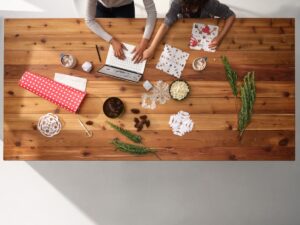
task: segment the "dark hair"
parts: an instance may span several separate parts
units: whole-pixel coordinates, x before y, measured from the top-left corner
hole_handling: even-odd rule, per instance
[[[182,0],[183,5],[188,6],[203,6],[210,0]]]
[[[207,3],[210,0],[182,0],[182,13],[187,15],[191,13],[192,9],[197,8],[198,10],[198,11],[202,9]]]

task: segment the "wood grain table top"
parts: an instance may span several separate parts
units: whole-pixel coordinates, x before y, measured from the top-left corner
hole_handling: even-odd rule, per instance
[[[190,56],[182,76],[191,86],[191,95],[183,102],[170,101],[164,105],[160,105],[154,110],[147,110],[140,107],[141,95],[145,92],[141,83],[135,84],[106,77],[97,77],[95,68],[90,74],[81,71],[81,64],[85,61],[92,61],[97,69],[104,64],[99,63],[94,44],[101,46],[102,63],[104,63],[109,45],[94,34],[86,26],[83,19],[5,19],[4,78],[4,160],[11,160],[295,160],[295,19],[237,19],[216,53],[190,50],[188,46],[193,22],[200,22],[219,25],[222,30],[224,22],[218,19],[208,20],[183,19],[177,22],[172,28],[156,52],[154,59],[148,61],[143,79],[153,82],[161,80],[171,83],[174,78],[154,68],[165,43],[189,52]],[[55,72],[77,75],[88,79],[87,92],[88,94],[77,115],[72,114],[18,86],[18,82],[25,70],[37,73],[53,79]],[[126,104],[126,113],[119,119],[109,120],[136,133],[133,120],[135,116],[129,109],[136,108],[141,109],[141,115],[145,114],[151,119],[151,126],[139,133],[143,138],[143,145],[157,149],[157,154],[134,155],[118,151],[111,145],[111,140],[116,137],[129,142],[106,124],[107,119],[102,110],[103,101],[112,96],[119,96]],[[221,55],[226,55],[233,67],[238,72],[239,80],[249,71],[255,71],[257,94],[252,121],[240,140],[238,133],[235,100],[225,76],[224,68],[220,59]],[[145,23],[145,19],[98,19],[107,31],[126,43],[135,44],[139,42],[143,32]],[[195,124],[193,131],[182,137],[174,136],[168,124],[170,115],[181,110],[189,112]],[[56,113],[63,122],[63,127],[60,134],[52,138],[43,137],[36,128],[39,117],[49,112]],[[59,56],[61,52],[73,54],[78,60],[78,66],[74,69],[67,69],[60,65]],[[192,60],[201,56],[208,56],[208,67],[202,72],[195,72],[192,68]],[[76,119],[78,115],[87,127],[93,131],[93,138],[88,138]],[[163,21],[158,19],[156,30]]]

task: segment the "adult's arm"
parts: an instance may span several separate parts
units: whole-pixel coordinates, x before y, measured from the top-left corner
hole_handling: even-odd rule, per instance
[[[155,25],[157,16],[155,4],[154,4],[153,0],[143,0],[144,4],[147,14],[146,24],[144,34],[142,39],[138,45],[137,45],[133,51],[134,54],[132,59],[135,63],[139,63],[142,59],[143,57],[143,53],[148,46],[149,41],[152,35]]]
[[[115,38],[114,38],[102,28],[102,26],[96,22],[95,17],[96,16],[97,0],[88,0],[87,5],[86,13],[86,17],[85,20],[88,27],[97,35],[106,41],[111,43],[114,50],[114,55],[120,59],[124,59],[125,57],[123,50],[124,49],[126,49],[126,47],[119,41]]]
[[[147,12],[147,16],[145,29],[143,37],[144,38],[148,40],[150,39],[155,26],[157,15],[156,8],[153,0],[143,0],[146,12]]]
[[[96,20],[95,20],[97,4],[97,0],[88,0],[87,2],[86,15],[85,20],[86,24],[89,28],[91,30],[97,35],[103,39],[108,42],[110,42],[112,38],[112,36],[104,30],[100,24],[98,24]]]

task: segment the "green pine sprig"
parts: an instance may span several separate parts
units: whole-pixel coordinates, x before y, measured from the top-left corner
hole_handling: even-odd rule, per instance
[[[125,143],[121,141],[117,138],[116,138],[112,140],[112,143],[116,148],[117,149],[123,152],[125,152],[133,154],[141,155],[150,153],[154,153],[157,152],[153,149],[143,146],[136,145]]]
[[[249,123],[250,123],[253,111],[253,107],[256,97],[255,79],[255,75],[254,72],[249,72],[244,78],[243,83],[241,87],[241,97],[242,105],[239,113],[238,122],[238,129],[240,133],[240,137],[242,135]]]
[[[224,65],[225,70],[226,74],[226,77],[229,83],[232,90],[234,96],[237,97],[238,93],[237,80],[238,79],[237,74],[231,67],[226,56],[222,56],[221,59]]]
[[[130,131],[116,125],[108,121],[107,122],[110,126],[121,134],[123,135],[135,143],[141,143],[142,141],[142,140],[141,136],[135,134],[131,132]]]

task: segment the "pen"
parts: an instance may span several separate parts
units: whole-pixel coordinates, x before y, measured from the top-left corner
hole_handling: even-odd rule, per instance
[[[98,57],[100,64],[102,62],[101,57],[98,46],[96,44],[95,46],[97,51]]]

